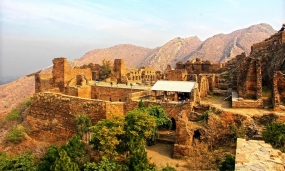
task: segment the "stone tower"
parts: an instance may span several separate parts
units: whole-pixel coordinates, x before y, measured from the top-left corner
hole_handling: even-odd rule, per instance
[[[52,72],[53,76],[53,81],[54,87],[59,87],[59,89],[61,92],[65,92],[64,91],[65,84],[69,81],[67,78],[70,73],[71,68],[66,58],[54,58],[53,63],[53,65],[54,63]]]
[[[121,76],[125,76],[127,73],[127,69],[125,63],[122,59],[115,59],[114,62],[114,66],[113,64],[114,68],[114,72],[116,76],[117,79],[120,80]]]

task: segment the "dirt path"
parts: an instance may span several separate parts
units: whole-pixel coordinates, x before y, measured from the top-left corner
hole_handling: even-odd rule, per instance
[[[173,148],[173,144],[169,144],[157,143],[155,145],[146,147],[147,151],[148,158],[150,158],[150,162],[155,163],[159,169],[160,168],[167,166],[167,163],[169,166],[176,167],[174,168],[178,171],[188,171],[187,167],[186,169],[185,167],[186,163],[184,160],[174,159],[172,157]]]

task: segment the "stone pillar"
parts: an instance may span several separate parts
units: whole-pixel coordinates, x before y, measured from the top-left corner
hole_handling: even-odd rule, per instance
[[[167,96],[167,91],[164,91],[163,96],[164,94],[164,100]]]
[[[260,60],[257,59],[256,64],[256,70],[257,82],[256,97],[257,99],[261,99],[262,97],[262,80],[261,65]]]
[[[174,101],[178,101],[178,92],[175,92],[174,97]]]

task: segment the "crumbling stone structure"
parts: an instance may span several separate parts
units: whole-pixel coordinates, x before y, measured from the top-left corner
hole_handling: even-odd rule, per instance
[[[237,93],[233,93],[233,97],[234,99],[232,105],[234,107],[256,107],[263,108],[262,97],[262,87],[264,86],[268,87],[271,91],[272,105],[275,110],[285,110],[284,101],[284,90],[285,56],[285,31],[281,32],[278,32],[262,42],[252,45],[250,56],[245,56],[245,54],[242,54],[236,57],[235,61],[238,66],[237,71],[236,79],[233,76],[233,83],[234,85],[236,80]]]
[[[223,66],[223,64],[214,64],[208,60],[204,61],[202,59],[198,58],[192,60],[188,60],[186,63],[180,62],[176,63],[176,69],[186,69],[188,74],[192,74],[209,73],[218,73]]]

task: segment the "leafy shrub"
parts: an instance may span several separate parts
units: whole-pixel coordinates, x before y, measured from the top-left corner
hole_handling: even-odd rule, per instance
[[[34,162],[34,158],[31,154],[27,153],[22,154],[22,155],[11,158],[6,158],[6,156],[5,154],[3,155],[0,154],[0,170],[6,171],[10,170],[17,171],[34,171],[36,170],[36,166]],[[3,158],[4,156],[5,158]]]
[[[111,161],[105,158],[104,158],[98,163],[93,163],[95,162],[85,164],[85,168],[84,171],[104,171],[102,170],[107,171],[127,171],[128,169],[129,168],[125,165],[118,163],[114,161]]]
[[[24,138],[24,128],[22,126],[18,126],[16,127],[11,129],[7,135],[6,134],[6,138],[9,142],[13,143],[17,144],[15,143],[20,143]]]
[[[167,164],[167,166],[161,169],[163,170],[160,171],[176,171],[176,169],[175,168],[170,166]]]
[[[264,138],[266,142],[268,142],[275,147],[278,148],[284,147],[285,141],[285,125],[284,123],[274,122],[276,123],[271,123],[267,125],[266,130],[265,129],[262,133]]]
[[[198,117],[198,121],[202,121],[203,120],[207,123],[208,123],[209,117],[209,111],[207,111],[209,110],[205,111],[202,115]]]
[[[222,162],[220,167],[219,168],[220,171],[234,171],[235,169],[235,157],[229,154],[228,153],[225,157],[225,160]]]
[[[20,116],[20,111],[18,109],[14,108],[13,108],[11,112],[7,114],[9,115],[6,116],[6,120],[11,121],[17,120],[20,119],[21,115]]]

